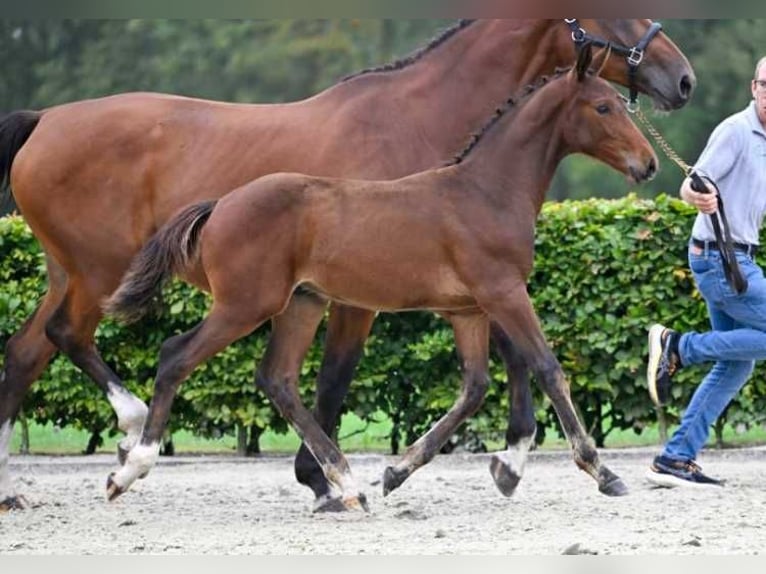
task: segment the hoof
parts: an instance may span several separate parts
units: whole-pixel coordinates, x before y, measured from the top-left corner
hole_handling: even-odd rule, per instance
[[[489,470],[497,487],[502,494],[507,497],[511,497],[514,493],[522,477],[513,471],[495,455],[492,455]]]
[[[343,499],[339,497],[332,498],[328,497],[324,497],[316,500],[313,513],[337,513],[355,511],[360,511],[369,512],[369,508],[366,496],[361,493],[356,497],[352,497],[347,499]]]
[[[108,476],[107,481],[106,487],[107,493],[107,498],[109,502],[113,501],[127,490],[122,488],[114,482],[113,478],[116,474],[113,472]]]
[[[624,496],[629,494],[628,488],[625,484],[620,478],[615,476],[614,478],[605,484],[599,485],[599,491],[604,494],[610,496]]]
[[[350,498],[343,501],[348,511],[362,511],[369,514],[369,508],[366,497],[363,493],[359,493],[357,497]]]
[[[17,495],[8,497],[1,502],[0,503],[0,513],[5,513],[14,510],[25,510],[31,506],[27,500],[23,495]]]
[[[313,512],[316,513],[336,513],[345,512],[348,510],[340,497],[333,498],[323,497],[315,501]]]
[[[393,467],[390,466],[385,469],[383,477],[383,493],[384,497],[400,486],[408,478],[409,474],[405,471],[400,471]]]

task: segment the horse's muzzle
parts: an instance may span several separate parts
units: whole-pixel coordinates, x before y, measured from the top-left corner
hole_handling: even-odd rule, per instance
[[[645,166],[639,168],[631,166],[629,169],[631,178],[635,180],[638,183],[650,180],[654,178],[657,172],[657,161],[655,158],[651,158],[646,164]]]

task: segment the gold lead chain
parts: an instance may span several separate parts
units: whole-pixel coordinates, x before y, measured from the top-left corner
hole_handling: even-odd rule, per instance
[[[691,173],[692,169],[672,148],[670,145],[654,126],[650,123],[648,119],[638,107],[628,109],[637,116],[639,120],[645,127],[649,134],[654,138],[658,145],[669,159],[678,165],[686,177]]]

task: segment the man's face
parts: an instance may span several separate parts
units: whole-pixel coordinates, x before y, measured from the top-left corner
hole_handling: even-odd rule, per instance
[[[756,78],[751,82],[751,90],[756,106],[758,116],[762,124],[766,127],[766,65],[764,65],[759,68]]]

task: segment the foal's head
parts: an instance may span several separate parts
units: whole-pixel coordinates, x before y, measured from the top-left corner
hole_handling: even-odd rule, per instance
[[[622,96],[606,81],[598,77],[600,68],[595,72],[588,71],[593,59],[590,45],[586,45],[579,53],[576,65],[561,79],[562,89],[567,92],[558,119],[562,142],[568,152],[582,153],[600,160],[626,175],[631,180],[639,182],[651,179],[657,171],[658,161],[653,148],[630,118]],[[599,54],[604,60],[608,58],[608,49]]]

